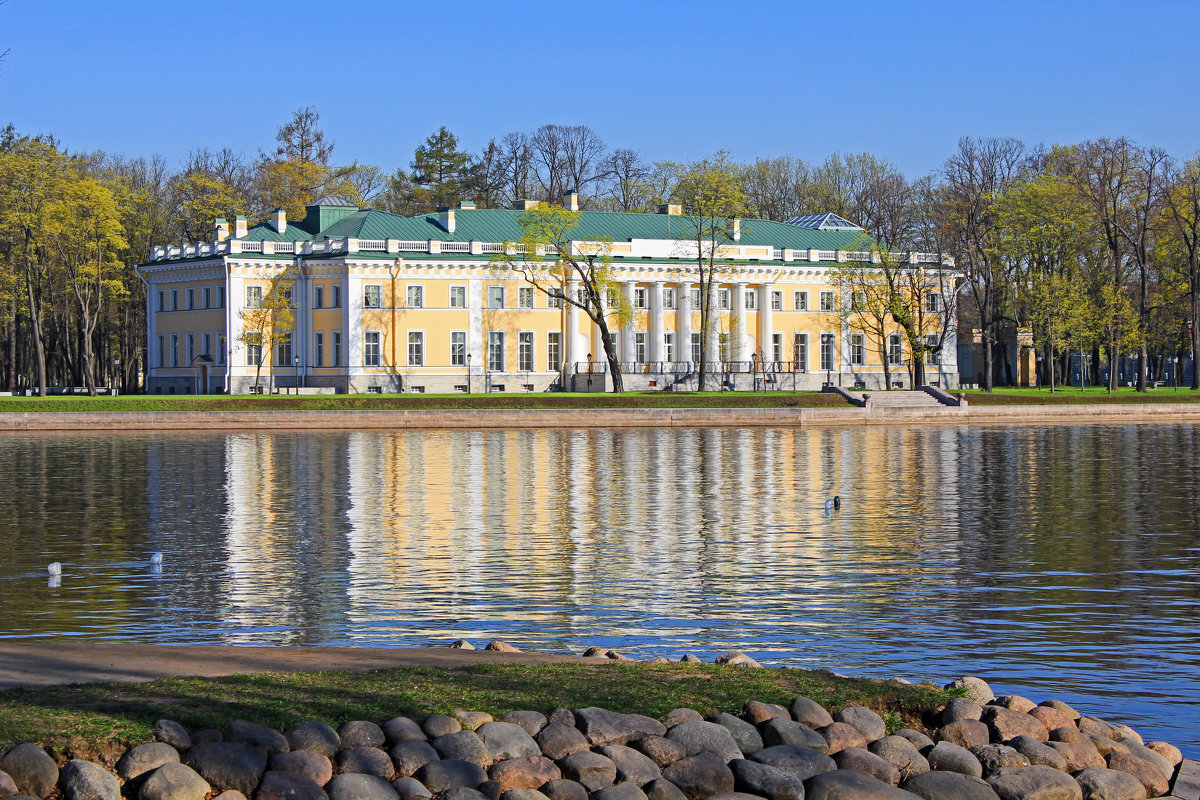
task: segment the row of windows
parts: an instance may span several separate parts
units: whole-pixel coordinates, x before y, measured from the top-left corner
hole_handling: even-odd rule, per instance
[[[490,371],[505,371],[506,331],[491,330],[487,332],[486,369]],[[425,331],[408,331],[406,337],[406,364],[411,367],[421,367],[426,365]],[[520,330],[517,334],[517,358],[519,371],[535,371],[534,332]],[[466,331],[450,331],[450,366],[465,367],[471,366]],[[364,336],[364,367],[382,367],[382,333],[378,331],[365,331]],[[549,332],[546,341],[546,371],[557,371],[561,368],[562,338],[560,332]]]
[[[173,289],[168,292],[160,289],[157,293],[157,312],[188,310],[218,309],[225,307],[225,288],[222,284],[214,287],[188,288],[184,290]]]
[[[164,368],[190,367],[197,357],[206,356],[213,360],[214,364],[225,365],[224,336],[207,331],[197,333],[195,332],[164,334],[158,336],[158,352],[157,367]],[[214,343],[220,344],[214,352]]]

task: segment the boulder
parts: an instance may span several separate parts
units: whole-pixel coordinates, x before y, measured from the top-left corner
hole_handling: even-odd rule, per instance
[[[790,710],[793,719],[815,730],[827,726],[834,721],[831,715],[818,702],[806,697],[798,697],[791,703]]]
[[[118,776],[122,779],[127,781],[154,770],[166,763],[180,763],[180,755],[176,748],[164,742],[159,741],[151,743],[140,745],[129,750],[118,760],[116,768]]]
[[[1047,766],[1031,766],[1002,768],[986,779],[1002,800],[1082,800],[1082,791],[1078,783],[1065,773]]]
[[[148,774],[138,791],[139,800],[205,800],[211,790],[210,786],[196,771],[181,763],[172,762],[163,765]]]
[[[1011,746],[997,743],[971,748],[970,752],[978,759],[983,769],[983,775],[986,776],[1003,767],[1026,767],[1031,765],[1030,759]]]
[[[169,745],[178,751],[187,750],[192,745],[192,740],[185,728],[177,721],[162,719],[155,722],[152,731],[152,735],[157,742]]]
[[[967,749],[951,743],[943,741],[938,743],[923,753],[933,771],[950,771],[981,778],[983,773],[982,766],[976,757]]]
[[[858,748],[846,748],[833,756],[840,770],[851,770],[865,774],[883,782],[894,786],[900,784],[901,776],[899,770],[894,766],[882,758],[866,750]]]
[[[749,759],[784,771],[803,781],[815,775],[837,769],[836,763],[831,757],[814,749],[801,746],[777,746],[764,749],[753,754]]]
[[[1082,732],[1072,726],[1050,730],[1049,736],[1050,741],[1058,741],[1076,744],[1093,744],[1093,740],[1090,735]]]
[[[443,715],[431,715],[425,719],[421,726],[423,731],[429,739],[435,739],[462,730],[462,725],[457,719]]]
[[[686,796],[679,788],[669,781],[664,778],[660,778],[642,787],[644,793],[649,800],[687,800]]]
[[[1158,753],[1145,746],[1134,745],[1129,748],[1131,756],[1142,759],[1156,765],[1167,779],[1173,779],[1175,775],[1175,765]]]
[[[772,800],[804,800],[804,790],[803,781],[795,775],[772,766],[745,759],[735,759],[728,764],[734,776],[734,787],[736,791],[748,793]]]
[[[745,719],[756,725],[763,723],[770,719],[781,719],[788,720],[792,719],[790,712],[780,705],[764,703],[757,701],[750,701],[745,706],[744,713]]]
[[[553,710],[548,718],[548,722],[562,724],[574,727],[576,723],[574,712],[569,709],[559,707]]]
[[[487,747],[482,740],[474,731],[462,730],[433,739],[430,743],[442,759],[459,760],[469,761],[485,768],[495,760]]]
[[[1047,766],[1067,772],[1067,763],[1065,758],[1052,747],[1027,736],[1016,736],[1007,744],[1019,752],[1029,760],[1030,765],[1038,765]]]
[[[944,741],[968,749],[975,746],[981,746],[989,743],[991,735],[989,727],[982,722],[969,720],[960,720],[935,730],[933,738],[937,741]]]
[[[1074,778],[1081,788],[1083,800],[1147,800],[1147,790],[1133,775],[1120,771],[1095,767],[1090,767],[1075,773]]]
[[[868,743],[866,739],[857,728],[847,723],[835,721],[817,731],[827,742],[826,752],[831,755],[845,748],[852,747],[865,748]]]
[[[309,749],[303,749],[272,755],[268,761],[268,770],[291,772],[303,775],[307,777],[319,786],[323,786],[333,777],[333,765],[329,758],[319,752]]]
[[[588,800],[589,793],[582,785],[574,781],[566,779],[550,780],[539,789],[541,793],[551,800]]]
[[[639,786],[631,783],[619,783],[613,786],[603,788],[599,790],[591,795],[591,800],[647,800],[646,796]]]
[[[441,794],[440,800],[498,800],[499,794],[489,795],[483,790],[488,787],[484,786],[479,789],[475,789],[467,787],[452,787]]]
[[[663,721],[664,725],[669,728],[682,722],[689,721],[700,721],[704,719],[699,712],[689,708],[677,708],[670,711],[664,716]]]
[[[334,776],[324,788],[330,800],[398,800],[398,794],[390,783],[376,776],[357,773],[348,773]]]
[[[99,765],[85,760],[75,759],[66,763],[60,770],[60,783],[65,800],[120,800],[120,785],[116,777]]]
[[[377,748],[382,748],[387,740],[381,726],[369,721],[357,720],[344,722],[338,729],[341,747],[346,748],[366,747]]]
[[[247,798],[241,793],[235,790],[226,790],[215,795],[211,800],[247,800]]]
[[[925,734],[910,728],[903,728],[896,731],[895,735],[903,738],[909,741],[919,750],[934,744],[933,740]]]
[[[687,756],[694,756],[707,751],[717,754],[724,762],[744,756],[730,732],[724,726],[704,721],[687,721],[670,728],[666,734],[666,738],[682,747]],[[731,787],[725,791],[733,791]]]
[[[256,751],[242,744],[233,742],[212,742],[193,745],[186,754],[185,762],[218,791],[232,789],[240,792],[248,797],[252,796],[265,770],[266,760]]]
[[[461,710],[454,710],[451,715],[453,718],[457,719],[464,730],[475,731],[482,725],[494,721],[492,716],[484,712],[469,711]]]
[[[1063,712],[1047,706],[1038,706],[1026,713],[1030,716],[1036,719],[1044,725],[1048,731],[1058,728],[1065,728],[1074,727],[1074,721]]]
[[[657,736],[649,736],[629,742],[630,746],[647,756],[660,768],[686,757],[686,753],[681,746],[663,737]]]
[[[548,721],[545,715],[534,711],[510,711],[501,716],[498,721],[518,725],[530,736],[535,736],[547,725]]]
[[[729,731],[739,749],[744,755],[748,755],[766,746],[763,737],[754,725],[731,714],[725,713],[719,713],[709,718],[709,722],[720,725]]]
[[[6,773],[0,771],[0,798],[6,798],[14,796],[20,796],[18,788],[12,778]]]
[[[488,769],[488,777],[497,783],[501,793],[511,790],[524,789],[537,789],[549,781],[560,779],[563,775],[554,762],[539,755],[531,757],[518,757],[497,762]]]
[[[1069,705],[1063,702],[1056,700],[1048,700],[1039,703],[1039,706],[1051,708],[1064,714],[1073,721],[1078,720],[1081,716],[1079,712]]]
[[[519,649],[512,645],[499,640],[492,640],[483,648],[488,651],[515,653],[521,652]]]
[[[305,721],[288,731],[287,738],[291,750],[314,750],[331,759],[341,746],[341,740],[336,731],[326,724],[316,721]]]
[[[267,771],[263,776],[261,783],[256,796],[256,800],[328,800],[328,795],[317,782],[302,774],[288,771]]]
[[[34,744],[24,743],[14,747],[0,759],[0,770],[8,774],[20,794],[44,798],[54,791],[59,777],[59,769],[54,760],[40,747]]]
[[[477,649],[467,640],[463,639],[459,639],[452,642],[448,645],[449,649],[473,650]]]
[[[808,726],[790,719],[781,719],[775,718],[767,721],[761,725],[762,735],[761,741],[764,746],[793,745],[800,745],[817,749],[823,749],[828,747],[828,743],[824,737]]]
[[[1149,797],[1156,797],[1167,794],[1169,787],[1169,782],[1156,765],[1146,760],[1130,754],[1114,753],[1107,757],[1107,765],[1110,770],[1120,771],[1136,779],[1145,789]]]
[[[500,761],[538,756],[542,755],[540,748],[530,734],[523,728],[515,723],[491,721],[481,725],[474,731],[487,749],[493,760]]]
[[[1118,739],[1120,734],[1114,725],[1102,719],[1092,716],[1081,716],[1077,722],[1077,726],[1080,731],[1097,735],[1114,740]]]
[[[595,751],[610,759],[616,767],[618,783],[629,783],[640,787],[661,777],[661,771],[658,765],[651,759],[642,753],[630,747],[622,745],[604,745],[595,747]]]
[[[940,716],[942,724],[946,725],[963,720],[979,721],[983,713],[983,706],[969,698],[961,697],[950,701],[942,711]]]
[[[399,797],[399,800],[421,800],[432,797],[432,793],[422,784],[414,778],[405,776],[396,779],[391,782],[392,787]]]
[[[714,664],[733,666],[743,668],[760,668],[762,665],[742,651],[731,650],[721,654],[715,658]]]
[[[734,790],[734,777],[724,758],[712,751],[704,751],[695,755],[691,755],[666,767],[663,771],[663,777],[678,787],[689,800],[695,800]]]
[[[1107,756],[1113,753],[1119,753],[1130,754],[1131,748],[1140,746],[1131,739],[1126,739],[1129,744],[1127,745],[1115,740],[1092,733],[1082,733],[1095,746],[1102,756]]]
[[[342,749],[335,755],[334,764],[334,770],[335,774],[355,773],[373,775],[389,782],[397,772],[386,751],[376,747],[361,746]]]
[[[664,736],[668,729],[661,723],[647,716],[636,714],[623,714],[594,707],[589,707],[575,711],[576,727],[580,730],[591,744],[625,744],[631,740],[651,735]]]
[[[588,749],[589,745],[587,738],[574,727],[557,722],[550,722],[536,735],[535,740],[542,754],[556,761],[573,753]]]
[[[850,770],[839,770],[816,775],[805,782],[807,800],[916,800],[916,795],[856,771]]]
[[[484,796],[486,800],[498,800],[502,792],[500,785],[497,781],[489,779],[478,786],[476,791]],[[463,788],[449,790],[452,792],[467,791],[473,791]]]
[[[999,800],[998,796],[988,783],[980,778],[953,772],[928,772],[909,779],[902,784],[902,788],[926,800]]]
[[[877,713],[865,707],[859,706],[850,706],[842,709],[833,715],[835,721],[849,724],[859,730],[868,743],[887,735],[885,722]]]
[[[963,676],[952,681],[944,686],[944,690],[965,690],[966,696],[978,703],[983,705],[993,700],[995,696],[987,682],[980,678],[972,676]]]
[[[1049,743],[1049,746],[1056,750],[1066,761],[1066,771],[1073,773],[1089,767],[1108,767],[1105,759],[1093,745],[1089,743],[1085,744],[1054,741]]]
[[[1118,740],[1122,740],[1128,738],[1135,740],[1139,744],[1145,744],[1144,740],[1138,732],[1127,725],[1121,724],[1114,724],[1114,728],[1118,734]]]
[[[1178,765],[1183,759],[1180,749],[1171,744],[1164,741],[1152,741],[1146,743],[1145,747],[1155,753],[1163,757],[1172,766]]]
[[[386,721],[381,727],[387,742],[393,744],[405,741],[416,740],[424,741],[428,737],[417,723],[408,717],[399,716]]]
[[[1005,695],[994,698],[990,704],[1017,711],[1022,713],[1026,713],[1037,707],[1036,704],[1030,700],[1021,696],[1013,695]]]
[[[709,800],[764,800],[760,796],[741,792],[733,791],[710,796]]]
[[[612,760],[596,752],[585,750],[570,755],[556,762],[564,778],[575,781],[584,787],[589,793],[614,784],[616,780],[616,767]]]
[[[867,749],[873,754],[881,758],[898,770],[901,782],[913,776],[929,772],[931,768],[928,762],[915,745],[906,738],[896,735],[892,735],[870,742]]]
[[[537,790],[529,790],[519,789],[517,790],[511,790],[504,792],[499,796],[498,800],[550,800],[548,796]]]
[[[198,744],[224,741],[224,737],[221,731],[213,729],[202,729],[191,732],[191,739],[193,747]]]
[[[457,786],[473,788],[478,786],[489,778],[482,767],[475,763],[458,759],[446,759],[431,762],[421,766],[413,776],[435,795]]]
[[[267,726],[243,720],[235,720],[230,723],[228,734],[224,741],[245,745],[253,749],[263,749],[268,756],[275,753],[286,752],[290,749],[290,743],[284,734]]]
[[[1019,735],[1026,735],[1043,742],[1048,741],[1050,733],[1042,722],[1026,713],[995,705],[984,706],[982,721],[988,725],[991,742],[1005,742]]]
[[[435,761],[440,760],[440,756],[427,741],[413,739],[399,742],[390,748],[389,754],[398,774],[405,777],[411,776],[425,764]]]
[[[702,663],[701,659],[691,654],[685,654],[679,659],[680,663],[697,664]]]

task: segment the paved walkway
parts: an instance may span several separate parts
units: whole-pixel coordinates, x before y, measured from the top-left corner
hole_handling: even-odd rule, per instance
[[[546,663],[608,663],[608,659],[548,654],[471,651],[443,648],[376,648],[304,646],[241,646],[207,645],[172,646],[104,642],[76,643],[57,641],[33,642],[0,642],[0,689],[100,681],[144,682],[167,676],[195,676],[212,677],[241,673],[282,672],[310,672],[330,670],[362,671],[401,666],[423,666],[449,668],[485,663],[541,664]]]

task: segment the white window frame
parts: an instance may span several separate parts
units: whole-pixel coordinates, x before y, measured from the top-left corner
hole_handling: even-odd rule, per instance
[[[701,308],[701,293],[699,287],[689,288],[689,298],[691,311],[699,311]]]
[[[744,310],[753,311],[757,311],[757,290],[751,289],[746,289],[743,293],[743,302]]]
[[[663,333],[664,353],[667,362],[674,362],[676,359],[676,333],[673,331],[667,331]]]
[[[865,334],[858,332],[851,332],[849,335],[849,345],[850,351],[849,356],[851,366],[865,366],[865,355],[866,349]]]
[[[634,359],[637,364],[645,364],[649,362],[649,336],[647,331],[636,331],[634,334]]]
[[[341,286],[338,284],[331,284],[331,308],[340,308],[342,304],[341,295]]]
[[[276,366],[286,368],[294,366],[294,357],[293,335],[289,332],[276,343]]]
[[[702,355],[703,343],[700,332],[691,332],[690,353],[690,361],[694,363],[699,363]]]
[[[935,333],[931,333],[924,336],[927,349],[927,359],[926,363],[935,366],[940,366],[942,363],[942,351],[938,350],[928,349],[937,347],[939,343],[939,335]]]
[[[424,286],[420,284],[408,284],[406,287],[406,308],[413,308],[417,309],[424,308]]]
[[[202,288],[201,295],[204,309],[209,309],[211,306],[212,292],[211,287],[207,286]]]
[[[167,358],[166,335],[158,335],[158,368],[166,368]]]
[[[467,285],[451,285],[449,288],[449,307],[453,309],[467,307]]]
[[[819,344],[820,348],[819,354],[820,371],[825,372],[829,372],[833,371],[838,363],[837,344],[837,334],[830,332],[824,332],[820,334]]]
[[[217,308],[225,308],[225,286],[217,286],[218,291],[217,293],[218,303]]]
[[[731,291],[727,288],[718,288],[717,293],[718,311],[727,311],[731,310]]]
[[[179,311],[178,293],[178,289],[171,289],[171,311]]]
[[[425,365],[424,360],[424,356],[425,330],[407,330],[406,343],[407,365],[411,367],[421,367]]]
[[[634,302],[633,304],[635,309],[644,310],[649,308],[649,292],[647,287],[638,286],[634,288]]]
[[[196,340],[194,332],[188,332],[186,335],[186,348],[187,356],[186,365],[190,367],[194,360],[196,355],[195,350]]]
[[[819,309],[823,312],[831,312],[836,310],[836,293],[831,290],[821,290],[819,297],[820,304]]]
[[[377,309],[382,308],[382,284],[363,284],[363,309]]]
[[[772,359],[770,360],[774,363],[779,363],[783,361],[783,333],[771,333]]]
[[[546,298],[547,308],[552,309],[562,309],[564,305],[564,299],[561,288],[555,287],[548,287],[546,294]]]
[[[678,299],[675,287],[664,287],[662,296],[663,298],[663,306],[664,310],[677,310]]]
[[[255,367],[262,363],[263,359],[263,351],[262,336],[261,332],[257,332],[252,331],[246,333],[246,367]]]
[[[157,295],[157,311],[162,312],[166,311],[165,302],[165,290],[158,290]]]
[[[892,333],[888,335],[888,362],[890,366],[903,365],[903,339],[900,333]]]
[[[522,330],[518,332],[518,371],[531,372],[534,370],[536,362],[535,357],[536,353],[535,338],[535,333],[530,330]]]
[[[377,368],[382,366],[382,332],[378,330],[368,330],[363,332],[363,366]]]
[[[343,362],[342,351],[342,330],[335,330],[331,332],[330,363],[331,367],[341,367]]]
[[[313,285],[313,309],[321,309],[324,305],[324,287],[321,285]]]
[[[186,305],[187,310],[195,310],[195,288],[187,288],[185,294],[187,306]]]
[[[488,372],[504,372],[506,367],[505,358],[505,330],[488,330],[486,361]]]
[[[466,356],[467,354],[467,332],[463,330],[453,330],[449,332],[450,336],[450,362],[451,366],[467,366]]]
[[[553,372],[561,371],[562,366],[562,346],[561,348],[562,336],[561,331],[551,331],[547,333],[547,370]]]
[[[503,309],[505,306],[505,286],[497,284],[489,284],[487,292],[487,308],[492,309]]]
[[[770,295],[770,299],[771,309],[774,311],[783,311],[783,292],[780,290],[771,290]]]
[[[925,291],[925,313],[941,313],[941,298],[939,293],[935,291]]]
[[[805,332],[794,332],[793,341],[793,351],[792,358],[794,371],[804,373],[808,372],[809,333]]]
[[[322,368],[325,366],[324,347],[324,331],[314,331],[314,363],[316,368]]]
[[[252,284],[245,287],[245,308],[251,309],[262,307],[263,293],[263,286],[256,284]]]
[[[201,341],[201,355],[212,357],[212,335],[210,331],[202,332]]]
[[[793,299],[794,305],[793,311],[809,311],[809,305],[808,300],[809,292],[805,290],[795,290]]]
[[[533,309],[535,306],[535,289],[532,287],[518,287],[518,308],[523,309]]]

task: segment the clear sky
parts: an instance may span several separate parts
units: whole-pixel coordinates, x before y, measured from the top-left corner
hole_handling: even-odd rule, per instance
[[[1047,145],[1121,134],[1185,158],[1200,150],[1200,2],[814,2],[510,2],[367,0],[201,2],[192,0],[10,0],[0,6],[0,50],[11,50],[0,66],[0,123],[13,122],[22,133],[53,132],[68,148],[138,155],[162,154],[175,166],[191,148],[228,146],[252,156],[271,147],[276,128],[298,107],[315,105],[339,160],[406,167],[418,142],[441,125],[449,126],[466,149],[477,152],[489,138],[550,123],[590,125],[610,146],[635,148],[647,159],[689,160],[725,148],[740,160],[787,154],[818,162],[834,151],[867,151],[891,159],[913,178],[938,168],[960,136],[1012,136]]]

